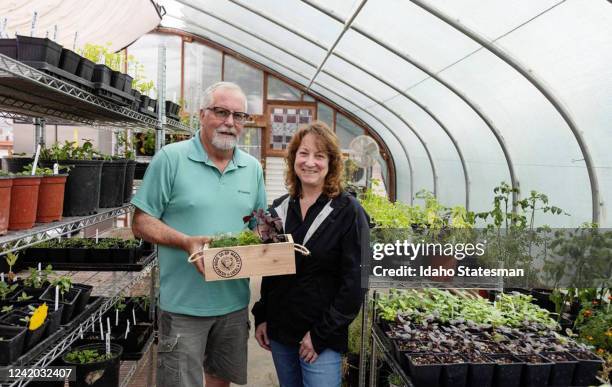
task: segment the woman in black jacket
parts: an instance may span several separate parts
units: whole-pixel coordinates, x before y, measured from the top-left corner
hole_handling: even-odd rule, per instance
[[[368,252],[369,234],[367,216],[356,199],[341,189],[342,157],[336,136],[324,123],[316,122],[296,132],[288,148],[286,182],[289,193],[275,200],[269,212],[281,218],[285,233],[291,233],[294,241],[305,246],[312,252],[309,257],[296,252],[296,275],[264,277],[261,287],[261,299],[253,306],[256,328],[255,336],[260,346],[271,351],[281,387],[314,386],[318,387],[341,386],[341,354],[347,350],[348,327],[359,311],[363,296],[360,267],[363,251]]]

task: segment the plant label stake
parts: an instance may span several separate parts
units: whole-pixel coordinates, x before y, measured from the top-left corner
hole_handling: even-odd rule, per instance
[[[49,39],[48,38],[49,36],[49,32],[47,29],[45,33],[45,38]]]
[[[58,175],[59,173],[59,165],[58,163],[54,163],[53,166],[53,173],[54,175]]]
[[[103,324],[102,321],[101,316],[100,314],[99,321],[100,336],[100,340],[103,340],[104,338]]]
[[[40,154],[41,146],[42,145],[38,144],[36,150],[34,161],[33,163],[31,175],[34,176],[36,173],[37,165],[39,158]]]
[[[4,33],[5,36],[6,34],[6,38],[9,38],[9,36],[7,32],[6,33],[7,20],[6,16],[4,19],[3,17],[0,33],[0,39]]]
[[[73,51],[77,50],[76,49],[76,45],[77,41],[78,31],[75,31],[75,33],[73,43]]]
[[[38,277],[36,279],[37,284],[40,284],[41,268],[41,264],[39,261],[38,266]]]
[[[126,331],[125,332],[124,339],[127,340],[127,337],[130,331],[130,323],[129,319],[125,320],[127,321]]]
[[[115,312],[115,326],[119,325],[118,324],[118,310],[116,307]]]
[[[83,331],[82,327],[79,327],[79,335],[80,339],[83,339]]]
[[[132,312],[133,322],[135,326],[136,324],[136,319],[135,312],[134,308],[133,307]]]
[[[98,244],[99,237],[99,233],[97,228],[96,230],[95,239],[95,243]]]
[[[4,277],[4,273],[0,273],[0,278],[1,282],[5,282]]]
[[[54,26],[53,41],[56,41],[57,39],[57,35],[58,29],[57,24],[55,25]]]
[[[110,319],[108,316],[106,320],[107,324],[107,333],[110,333],[111,332],[111,328]]]
[[[55,311],[57,311],[59,306],[59,286],[56,285],[55,290],[55,304],[54,302]]]
[[[32,19],[31,27],[30,36],[33,37],[35,33],[35,29],[37,20],[37,13],[38,12],[34,11]]]
[[[110,332],[107,332],[106,335],[105,340],[106,354],[107,356],[110,355],[111,352],[110,347]]]
[[[95,333],[96,325],[95,317],[93,316],[91,317],[92,325],[92,332]]]

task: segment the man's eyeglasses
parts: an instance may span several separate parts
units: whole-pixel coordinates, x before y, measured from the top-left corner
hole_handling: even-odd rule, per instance
[[[243,124],[250,119],[250,115],[246,113],[242,112],[233,112],[227,109],[219,107],[211,107],[205,109],[213,112],[217,118],[225,120],[231,115],[234,121],[239,124]]]

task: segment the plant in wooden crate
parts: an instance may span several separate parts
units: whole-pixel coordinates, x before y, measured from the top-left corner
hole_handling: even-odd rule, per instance
[[[291,274],[295,273],[295,267],[294,250],[306,255],[311,253],[304,247],[294,243],[290,234],[279,234],[282,230],[282,223],[279,218],[275,218],[261,209],[260,209],[242,218],[245,223],[254,227],[256,231],[252,231],[247,228],[238,234],[226,234],[214,236],[210,244],[206,244],[200,251],[194,253],[188,259],[189,263],[203,258],[207,281],[235,278],[245,278],[257,275],[272,275]]]

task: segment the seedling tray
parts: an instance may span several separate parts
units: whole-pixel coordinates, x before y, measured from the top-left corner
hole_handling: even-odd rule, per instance
[[[95,87],[93,83],[86,80],[76,75],[54,66],[46,62],[28,61],[24,61],[23,63],[29,66],[34,68],[45,72],[56,77],[67,81],[89,92],[93,92]]]
[[[134,101],[135,97],[131,93],[127,93],[122,90],[117,89],[106,84],[99,82],[95,82],[93,85],[95,89],[93,93],[99,96],[110,100],[124,106],[131,106]]]
[[[143,256],[140,260],[134,263],[114,263],[110,262],[104,263],[90,262],[78,263],[62,262],[52,263],[54,270],[60,270],[93,271],[140,271],[150,263],[151,263],[156,256],[156,254],[152,253],[147,256]]]

